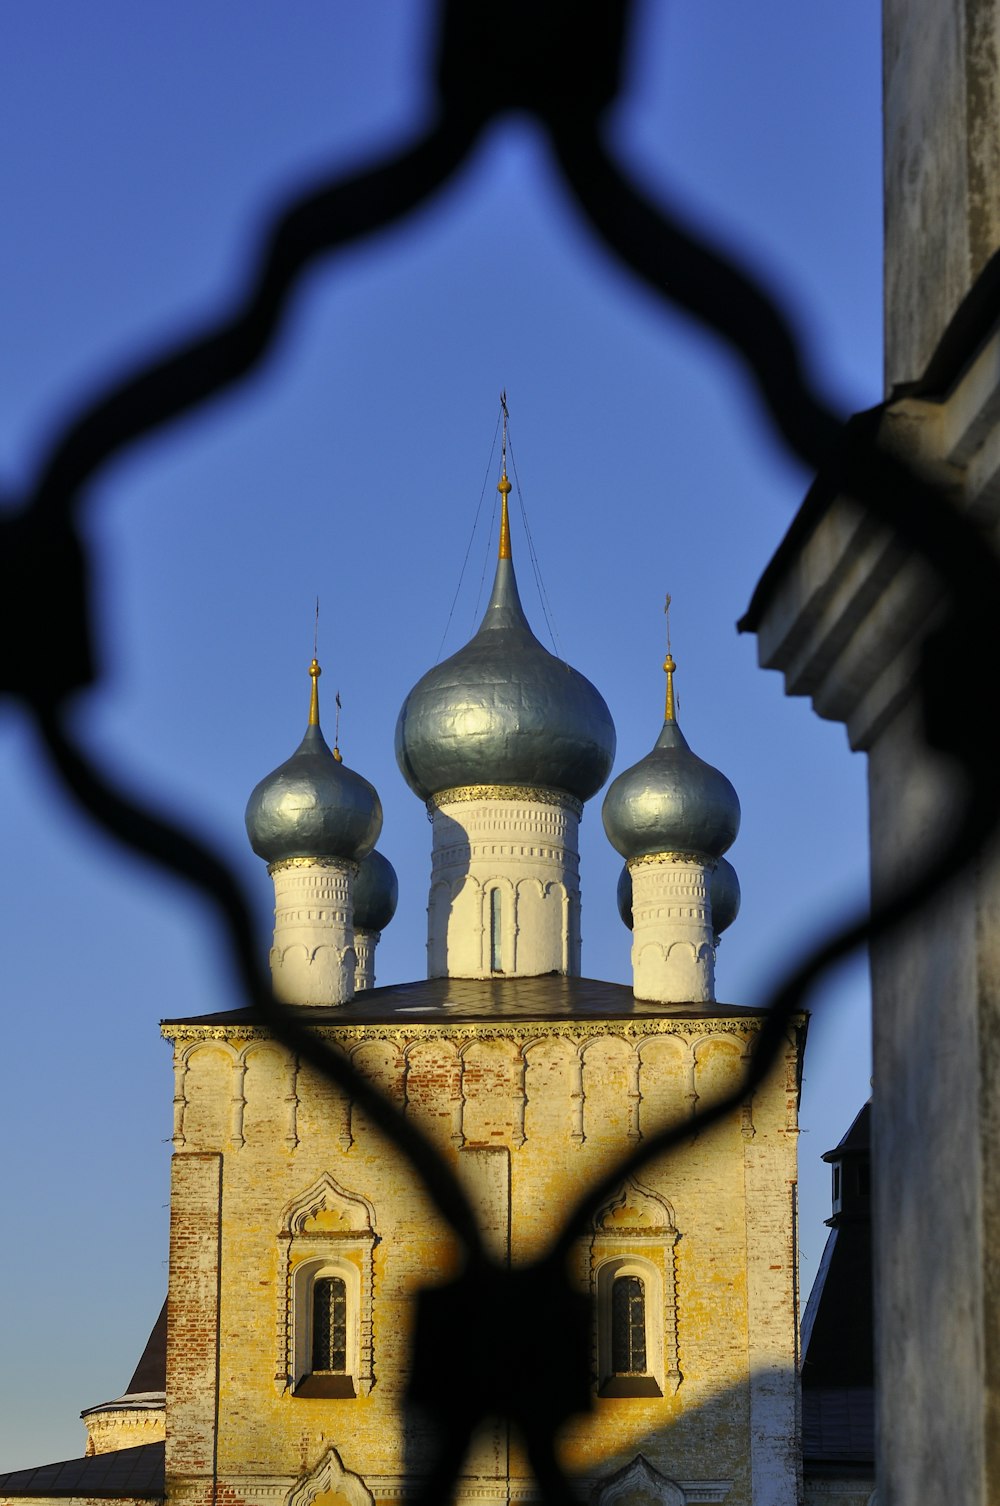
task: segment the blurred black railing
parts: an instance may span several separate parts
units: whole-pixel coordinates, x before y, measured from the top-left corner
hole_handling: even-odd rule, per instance
[[[466,1252],[462,1275],[420,1300],[409,1399],[438,1430],[437,1464],[420,1490],[421,1503],[447,1500],[475,1427],[484,1416],[504,1416],[522,1435],[542,1496],[551,1503],[574,1500],[552,1444],[558,1425],[588,1404],[590,1310],[567,1280],[568,1254],[595,1212],[628,1175],[734,1109],[764,1080],[808,991],[833,963],[907,919],[975,856],[1000,814],[1000,735],[975,679],[978,666],[996,661],[1000,563],[980,535],[914,467],[880,449],[872,425],[843,425],[810,388],[795,333],[774,300],[722,250],[696,238],[668,208],[643,196],[605,144],[601,117],[619,93],[632,0],[506,0],[500,27],[491,9],[465,0],[441,0],[435,124],[407,150],[353,178],[324,182],[277,214],[264,240],[250,288],[202,335],[132,371],[81,410],[55,441],[27,498],[11,499],[0,523],[0,625],[5,649],[0,688],[24,702],[66,790],[103,830],[197,889],[211,907],[243,993],[272,1034],[350,1093],[414,1169]],[[947,612],[923,645],[921,675],[928,741],[954,759],[965,780],[965,804],[948,843],[897,894],[826,939],[777,989],[740,1085],[689,1117],[666,1124],[606,1174],[573,1209],[543,1260],[509,1271],[490,1261],[464,1190],[425,1136],[340,1055],[276,1005],[262,968],[247,900],[235,875],[193,835],[131,800],[85,753],[68,727],[67,701],[98,683],[91,627],[91,572],[79,525],[86,484],[129,444],[246,376],[266,358],[299,278],[312,263],[405,216],[447,183],[495,117],[514,110],[530,113],[544,131],[567,186],[591,228],[613,258],[720,338],[739,356],[768,417],[789,450],[836,491],[851,497],[932,565],[947,594]],[[460,1392],[436,1365],[458,1350],[464,1355]],[[33,610],[41,589],[60,610],[39,615]]]

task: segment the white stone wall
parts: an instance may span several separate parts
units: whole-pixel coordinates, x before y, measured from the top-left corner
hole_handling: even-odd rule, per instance
[[[358,865],[329,859],[291,859],[271,865],[270,870],[275,890],[275,928],[270,960],[275,995],[281,1002],[302,1005],[333,1005],[349,1001],[354,996],[356,963],[353,926],[353,881]]]
[[[479,978],[494,976],[580,975],[579,806],[570,798],[539,791],[514,792],[498,789],[480,795],[473,791],[447,792],[434,803],[431,888],[428,910],[428,975]],[[499,904],[499,950],[495,959],[492,934],[494,905]]]
[[[714,999],[714,942],[710,898],[710,870],[704,862],[674,854],[663,854],[651,859],[639,859],[629,864],[632,881],[633,939],[632,960],[635,997],[639,999],[666,1003],[709,1002]]]
[[[382,932],[356,929],[354,933],[354,946],[356,959],[355,976],[355,987],[356,993],[375,986],[375,962],[376,950]]]

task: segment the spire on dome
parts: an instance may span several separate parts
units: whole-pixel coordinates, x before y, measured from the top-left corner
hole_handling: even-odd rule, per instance
[[[507,430],[509,416],[506,401],[505,389],[501,394],[501,403],[503,422],[502,449],[502,475],[496,489],[501,493],[501,516],[498,555],[499,560],[512,559],[509,520],[508,497],[512,488],[506,472]]]
[[[396,757],[407,783],[424,801],[444,790],[482,785],[556,789],[585,802],[604,784],[614,759],[615,735],[610,713],[601,695],[587,679],[545,649],[532,632],[520,600],[512,557],[508,497],[512,488],[506,468],[508,414],[505,393],[501,395],[503,430],[500,539],[492,593],[478,631],[462,649],[428,671],[411,691],[400,712],[396,730]]]
[[[314,656],[309,667],[309,674],[312,680],[308,724],[309,726],[318,728],[320,724],[318,682],[322,671],[317,658]]]
[[[663,667],[666,674],[665,721],[672,722],[676,721],[675,712],[675,702],[673,678],[676,668],[676,664],[672,656],[671,649],[670,618],[671,594],[667,593],[665,599],[664,613],[666,620],[666,655]]]

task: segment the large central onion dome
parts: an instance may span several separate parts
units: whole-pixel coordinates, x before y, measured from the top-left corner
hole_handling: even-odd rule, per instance
[[[466,646],[424,675],[407,697],[398,718],[395,741],[397,761],[408,784],[423,800],[451,788],[474,785],[523,785],[564,790],[584,802],[603,786],[613,763],[616,739],[610,712],[600,693],[585,677],[548,652],[532,634],[520,601],[511,557],[507,501],[510,485],[505,472],[500,483],[502,514],[498,564],[491,598],[479,630]]]
[[[665,666],[668,678],[666,715],[661,733],[649,754],[614,780],[603,803],[603,821],[610,842],[626,860],[670,852],[695,854],[712,859],[720,857],[734,842],[740,826],[740,804],[735,790],[724,774],[694,755],[675,720],[673,684],[674,661],[669,653]]]
[[[255,787],[246,809],[246,826],[252,849],[269,864],[295,857],[360,860],[372,851],[382,828],[382,807],[377,792],[367,780],[344,765],[337,750],[330,750],[320,729],[318,703],[319,664],[314,657],[309,672],[313,681],[308,730],[294,754]]]

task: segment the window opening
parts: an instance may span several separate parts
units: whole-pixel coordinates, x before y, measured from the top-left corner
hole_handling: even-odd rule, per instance
[[[347,1293],[345,1280],[335,1277],[325,1277],[315,1280],[313,1293],[312,1370],[344,1374],[347,1368]]]
[[[612,1333],[612,1372],[617,1375],[641,1375],[646,1373],[645,1297],[642,1280],[634,1275],[616,1278],[613,1285],[611,1321]]]
[[[502,897],[500,889],[494,888],[490,894],[490,964],[492,972],[501,972],[501,913]]]

